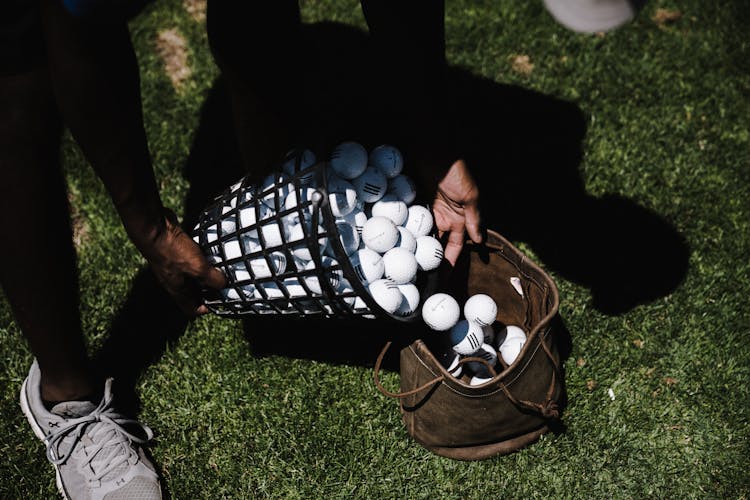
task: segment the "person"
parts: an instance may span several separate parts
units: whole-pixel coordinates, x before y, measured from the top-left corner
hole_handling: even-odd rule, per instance
[[[160,197],[143,126],[137,62],[126,22],[142,2],[105,2],[66,0],[14,1],[5,6],[0,28],[0,164],[4,178],[0,188],[0,221],[3,225],[0,281],[17,323],[35,357],[19,394],[21,406],[35,434],[46,443],[47,457],[56,470],[58,490],[68,499],[106,497],[162,498],[159,476],[142,448],[152,436],[150,428],[116,411],[111,378],[98,380],[88,356],[81,325],[78,292],[76,252],[72,242],[70,211],[59,155],[62,128],[66,126],[106,188],[130,240],[147,261],[154,274],[186,315],[193,317],[209,312],[199,297],[202,289],[225,287],[225,275],[209,264]],[[296,2],[208,2],[208,36],[217,61],[231,83],[235,121],[248,171],[261,172],[271,164],[272,158],[295,140],[295,127],[285,119],[294,103],[280,98],[291,83],[283,78],[291,70],[284,60],[298,49],[299,8]],[[361,2],[377,49],[376,57],[391,58],[414,77],[402,88],[383,80],[383,88],[401,100],[418,102],[402,125],[408,131],[427,116],[436,93],[428,81],[437,81],[445,64],[442,2]],[[446,243],[445,259],[454,263],[468,234],[473,241],[482,241],[478,204],[479,190],[463,158],[440,153],[439,157],[423,156],[419,171],[425,183],[432,183],[436,193],[433,205],[436,224]],[[262,36],[271,30],[277,42],[270,51]],[[249,67],[276,78],[258,79],[245,68]],[[242,64],[243,50],[255,59],[252,65]],[[250,114],[262,127],[248,127]]]
[[[161,498],[161,490],[157,472],[140,447],[153,435],[149,428],[118,412],[113,402],[112,379],[98,380],[88,355],[80,322],[76,253],[72,238],[70,212],[60,157],[61,127],[67,127],[106,188],[130,240],[147,261],[154,274],[186,315],[194,317],[208,312],[199,295],[201,288],[223,288],[225,276],[207,262],[196,243],[182,230],[174,213],[163,205],[153,171],[142,118],[138,66],[129,35],[126,11],[82,14],[60,0],[27,1],[17,0],[4,3],[0,24],[0,223],[3,228],[1,239],[0,280],[15,319],[35,358],[19,395],[21,406],[36,435],[46,443],[48,458],[56,468],[58,489],[67,498]]]

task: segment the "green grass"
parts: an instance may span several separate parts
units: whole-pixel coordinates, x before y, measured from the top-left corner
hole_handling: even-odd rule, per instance
[[[496,82],[516,86],[574,103],[584,114],[587,126],[578,173],[590,197],[614,193],[656,213],[685,237],[690,250],[688,271],[675,291],[619,314],[605,315],[593,307],[591,289],[548,265],[528,241],[515,242],[555,278],[561,293],[560,311],[572,336],[572,352],[565,369],[570,403],[562,417],[567,428],[515,453],[479,462],[459,462],[435,456],[410,440],[401,423],[396,401],[383,397],[373,387],[371,366],[255,354],[239,322],[208,315],[197,320],[146,369],[137,386],[143,409],[139,417],[157,432],[152,450],[173,498],[609,498],[749,498],[749,444],[750,318],[747,299],[750,291],[750,49],[748,16],[738,2],[652,1],[631,24],[603,36],[575,34],[554,23],[539,1],[471,2],[447,1],[446,25],[449,62]],[[190,185],[181,169],[191,148],[202,105],[217,72],[209,52],[203,24],[192,19],[178,0],[157,2],[132,21],[132,35],[140,59],[146,128],[165,203],[180,214]],[[104,189],[70,138],[64,144],[65,165],[74,207],[87,231],[79,252],[84,325],[92,351],[102,345],[144,262],[130,244]],[[0,304],[0,498],[55,498],[54,474],[18,407],[17,394],[32,358],[4,299]],[[154,47],[157,32],[175,27],[187,38],[192,76],[180,94],[173,89]],[[365,28],[358,2],[351,0],[303,1],[305,21],[329,20]],[[684,16],[661,27],[650,18],[657,8],[679,9]],[[528,76],[511,69],[514,55],[527,54],[535,67]],[[398,373],[383,374],[387,386],[397,386]],[[648,254],[648,240],[639,248]]]

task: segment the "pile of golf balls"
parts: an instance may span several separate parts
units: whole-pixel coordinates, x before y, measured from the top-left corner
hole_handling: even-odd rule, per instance
[[[466,357],[478,357],[484,359],[497,372],[498,359],[501,358],[506,367],[512,365],[516,360],[527,339],[525,330],[515,325],[502,325],[496,321],[498,309],[497,303],[487,294],[478,293],[470,296],[461,307],[457,300],[448,293],[439,292],[427,297],[422,306],[422,318],[429,328],[445,335],[450,347],[448,351],[440,354],[438,358],[449,373],[456,377],[462,376],[464,367],[471,377],[469,383],[473,385],[480,385],[492,379],[491,373],[485,364],[477,361],[471,361],[459,366],[459,359]]]
[[[216,224],[202,229],[208,244],[208,259],[228,276],[229,286],[220,292],[224,301],[241,303],[254,298],[258,302],[277,298],[295,299],[286,305],[294,308],[293,302],[307,304],[302,298],[324,297],[330,289],[356,311],[368,311],[368,306],[344,277],[340,259],[347,256],[357,277],[375,302],[391,315],[409,316],[419,308],[420,293],[416,285],[418,273],[437,269],[443,260],[443,247],[433,235],[434,221],[430,208],[416,203],[415,183],[404,172],[403,154],[393,145],[382,144],[369,151],[356,141],[346,141],[337,145],[326,159],[324,169],[326,190],[319,189],[315,166],[320,163],[311,150],[289,152],[279,171],[269,175],[257,186],[243,186],[241,181],[230,187]],[[314,203],[322,202],[325,195],[337,228],[337,237],[328,237],[321,220],[312,220]],[[317,269],[312,250],[316,241],[322,258],[323,270]],[[194,230],[194,240],[200,244],[199,225]]]

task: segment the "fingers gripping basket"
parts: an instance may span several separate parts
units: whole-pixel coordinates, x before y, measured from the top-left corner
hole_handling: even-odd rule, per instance
[[[219,316],[273,315],[331,317],[385,318],[406,322],[418,319],[418,310],[403,315],[386,312],[373,298],[365,286],[360,265],[351,259],[345,247],[347,236],[339,230],[340,217],[335,216],[331,206],[345,202],[338,199],[341,194],[328,191],[327,162],[319,162],[306,166],[302,163],[303,155],[296,151],[287,156],[281,167],[259,184],[251,184],[247,176],[222,192],[200,215],[192,235],[212,264],[222,270],[227,277],[228,287],[220,291],[204,290],[204,302],[211,311]],[[424,291],[433,280],[429,273],[421,273],[415,284]]]
[[[480,385],[471,386],[467,375],[455,379],[440,363],[434,353],[444,347],[426,338],[417,340],[400,351],[400,393],[387,391],[379,381],[378,373],[388,345],[383,349],[376,363],[374,375],[376,385],[383,394],[400,399],[400,409],[407,432],[419,443],[436,454],[460,460],[478,460],[514,451],[538,439],[559,419],[563,397],[563,380],[553,321],[558,309],[558,292],[554,282],[546,273],[496,232],[490,231],[485,245],[468,244],[452,275],[451,282],[444,285],[453,295],[467,297],[476,293],[486,293],[498,303],[497,325],[520,325],[528,334],[526,343],[510,367],[499,358],[498,373],[491,369],[492,379]],[[474,361],[485,362],[480,358],[463,358],[460,363]]]

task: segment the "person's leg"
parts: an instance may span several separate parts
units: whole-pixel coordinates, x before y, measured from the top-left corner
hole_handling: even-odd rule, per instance
[[[212,53],[230,92],[234,123],[240,149],[246,171],[260,178],[295,144],[302,119],[298,114],[305,80],[300,78],[301,56],[301,19],[297,0],[281,0],[270,2],[226,2],[209,0],[207,7],[207,34]]]
[[[57,106],[67,127],[107,189],[129,236],[139,249],[145,247],[152,228],[164,223],[163,209],[152,165],[143,121],[139,69],[126,18],[77,18],[67,11],[60,0],[41,0],[41,18],[51,84]]]
[[[19,325],[35,357],[20,390],[19,404],[35,435],[47,445],[47,457],[56,470],[56,485],[65,498],[162,498],[157,471],[140,448],[153,436],[152,431],[130,419],[126,433],[123,418],[113,404],[112,379],[94,376],[81,328],[76,253],[73,242],[66,186],[59,159],[61,116],[106,184],[122,217],[126,205],[138,210],[140,189],[155,189],[149,163],[130,168],[129,161],[148,160],[144,137],[139,148],[140,109],[127,109],[135,101],[120,91],[138,82],[137,77],[109,86],[113,73],[106,70],[121,65],[137,73],[137,67],[119,59],[102,68],[103,72],[88,72],[91,59],[75,56],[75,40],[64,37],[64,26],[54,24],[65,19],[54,14],[48,18],[47,58],[42,57],[33,71],[6,70],[7,52],[16,52],[0,37],[0,82],[0,223],[3,229],[0,239],[0,281]],[[29,27],[31,39],[39,39],[45,35],[40,23]],[[62,83],[78,79],[79,87],[65,87]],[[108,33],[96,42],[103,44],[114,33]],[[35,10],[39,4],[29,1],[23,5]],[[48,1],[46,7],[60,7],[61,3]],[[56,80],[55,71],[65,74]],[[68,439],[74,433],[81,439]]]
[[[59,162],[60,123],[45,67],[38,67],[25,73],[0,77],[0,228],[0,252],[0,281],[18,324],[40,366],[42,373],[42,397],[50,402],[83,398],[90,395],[99,384],[93,384],[80,323],[76,255],[73,245],[66,188]]]
[[[395,68],[408,74],[427,78],[436,77],[442,72],[446,64],[445,47],[444,2],[440,0],[415,0],[406,2],[397,0],[361,0],[361,5],[377,55]],[[400,78],[390,78],[392,82]]]
[[[416,113],[425,113],[431,109],[431,101],[441,90],[446,66],[444,16],[444,4],[442,0],[416,0],[410,1],[388,0],[361,0],[362,9],[368,26],[375,64],[384,71],[374,72],[373,76],[381,78],[377,87],[389,95],[389,102],[393,102],[397,109],[409,108],[414,109]]]
[[[453,143],[455,139],[452,128],[450,101],[447,97],[447,64],[445,50],[445,8],[443,0],[361,0],[361,6],[367,22],[370,36],[370,54],[377,69],[371,73],[378,81],[372,86],[378,90],[376,98],[382,100],[380,135],[398,144],[409,160],[413,174],[426,203],[450,165],[461,155]],[[398,116],[399,120],[391,120],[391,116]]]

